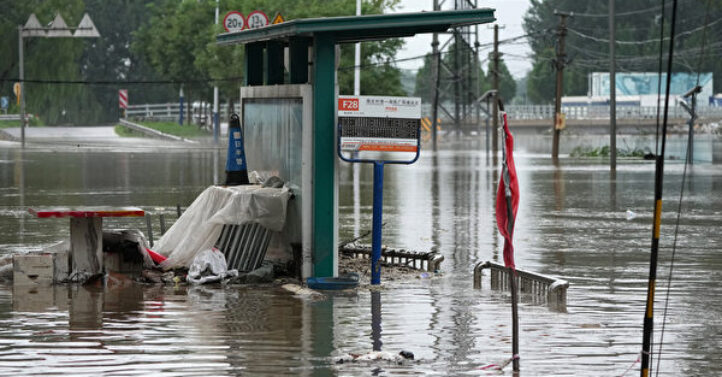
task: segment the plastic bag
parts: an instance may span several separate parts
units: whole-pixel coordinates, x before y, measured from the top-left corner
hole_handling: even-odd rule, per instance
[[[238,270],[227,270],[227,265],[224,254],[215,248],[204,250],[197,254],[190,266],[186,280],[194,284],[204,284],[221,281],[227,278],[238,276]]]

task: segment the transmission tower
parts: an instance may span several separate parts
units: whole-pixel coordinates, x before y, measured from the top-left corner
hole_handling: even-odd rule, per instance
[[[440,33],[448,36],[447,40],[439,45],[439,36],[435,33],[433,37],[433,83],[431,87],[434,92],[432,108],[434,113],[432,130],[433,134],[434,146],[436,141],[436,115],[439,109],[448,118],[453,126],[453,131],[458,135],[469,130],[461,127],[466,124],[478,124],[473,118],[475,114],[478,120],[478,106],[474,106],[474,101],[480,96],[479,63],[479,49],[478,26],[462,26],[445,33]],[[453,10],[467,10],[477,8],[478,0],[453,0]],[[446,0],[433,0],[434,11],[441,10]]]

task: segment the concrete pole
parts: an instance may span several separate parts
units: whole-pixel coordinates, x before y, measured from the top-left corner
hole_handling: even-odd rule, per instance
[[[616,88],[615,45],[615,0],[609,0],[609,25],[610,33],[609,37],[610,61],[610,138],[610,168],[612,171],[616,170]]]
[[[213,108],[213,129],[214,145],[218,146],[219,142],[220,129],[219,108],[219,93],[218,86],[214,84],[213,95],[213,101],[214,99]],[[219,21],[219,0],[216,0],[215,19],[215,24],[217,25]]]
[[[499,63],[498,40],[498,32],[499,28],[498,24],[494,24],[494,36],[493,65],[493,70],[492,74],[493,82],[492,84],[495,91],[495,97],[492,104],[492,128],[491,132],[492,136],[492,146],[493,156],[496,156],[498,149],[498,98],[500,97],[499,92]]]
[[[556,77],[556,87],[555,110],[553,132],[552,159],[556,161],[558,158],[560,131],[556,126],[557,124],[557,117],[561,112],[561,99],[563,91],[563,71],[565,64],[566,55],[565,54],[565,38],[567,30],[566,27],[566,18],[570,15],[563,13],[555,12],[556,15],[560,16],[560,23],[558,27],[558,48],[556,58],[556,68],[557,72]]]
[[[18,27],[19,43],[19,71],[20,91],[21,103],[20,101],[21,110],[20,108],[21,116],[21,147],[24,148],[25,146],[25,129],[26,125],[25,122],[26,118],[25,109],[25,97],[26,95],[24,87],[24,51],[23,30],[23,26],[19,25]]]
[[[354,72],[354,95],[359,97],[360,93],[360,75],[361,53],[361,48],[360,43],[355,43]],[[361,0],[356,0],[356,16],[361,16]]]

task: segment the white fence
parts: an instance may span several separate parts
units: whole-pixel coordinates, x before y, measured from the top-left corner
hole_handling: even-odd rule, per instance
[[[179,116],[179,103],[174,103],[134,105],[129,106],[126,113],[128,118],[143,119],[177,120]],[[554,118],[554,105],[508,105],[504,107],[511,119],[524,120],[550,120]],[[610,106],[562,106],[562,112],[566,115],[566,119],[609,119]],[[617,106],[617,119],[654,119],[657,115],[657,107],[651,106]],[[211,104],[205,103],[201,104],[197,102],[193,104],[193,122],[201,124],[205,124],[211,113]],[[700,106],[697,110],[699,116],[703,118],[722,118],[722,107],[708,106]],[[670,106],[669,111],[669,118],[688,118],[689,114],[681,106]],[[422,104],[422,116],[431,116],[431,106],[427,104]],[[221,104],[219,110],[222,118],[226,112],[227,104]],[[440,119],[449,120],[442,110],[438,112]],[[471,113],[475,118],[476,110],[467,108]],[[239,103],[234,103],[234,109],[239,109]],[[480,115],[485,119],[483,110]],[[447,109],[454,107],[447,104]],[[188,108],[184,107],[184,113]]]

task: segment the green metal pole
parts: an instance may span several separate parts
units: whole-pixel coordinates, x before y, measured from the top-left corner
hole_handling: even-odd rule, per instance
[[[313,187],[313,261],[315,277],[333,276],[335,263],[335,210],[334,206],[335,198],[335,165],[336,155],[335,146],[336,142],[335,137],[335,39],[332,33],[319,33],[314,36],[313,85]]]

